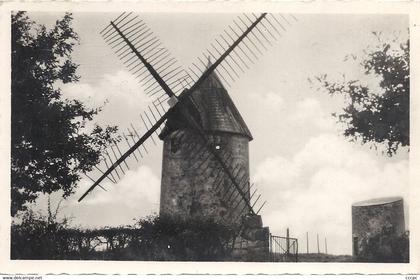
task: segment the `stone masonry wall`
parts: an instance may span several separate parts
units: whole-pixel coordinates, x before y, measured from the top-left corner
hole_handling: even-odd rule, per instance
[[[372,205],[352,205],[352,212],[353,255],[356,260],[375,261],[379,260],[381,258],[391,257],[396,254],[395,250],[400,248],[392,248],[391,244],[397,239],[404,234],[405,230],[403,199],[388,203]]]
[[[173,216],[184,219],[191,218],[208,218],[223,222],[223,219],[230,215],[239,216],[239,211],[243,209],[244,202],[239,205],[234,211],[231,203],[227,205],[221,201],[220,197],[231,191],[233,187],[228,177],[224,175],[214,157],[209,154],[206,149],[197,149],[195,144],[201,142],[196,134],[190,131],[182,129],[171,133],[164,139],[161,192],[160,209],[160,215]],[[243,178],[243,181],[249,181],[249,162],[248,139],[238,134],[226,133],[213,133],[211,136],[215,146],[219,146],[219,153],[229,152],[232,156],[235,166],[240,165],[243,170],[238,174],[238,178]],[[223,176],[223,181],[217,192],[216,189],[219,176]],[[249,186],[245,189],[245,193],[249,196]]]
[[[234,260],[239,261],[269,261],[269,252],[270,232],[268,227],[263,227],[262,219],[260,215],[248,215],[243,217],[243,229],[240,236],[237,239],[234,246],[233,254]]]

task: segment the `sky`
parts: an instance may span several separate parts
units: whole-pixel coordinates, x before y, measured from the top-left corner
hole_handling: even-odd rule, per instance
[[[301,251],[306,252],[306,233],[309,233],[309,252],[316,252],[316,233],[322,241],[327,237],[329,254],[351,254],[351,204],[361,200],[389,196],[403,196],[407,207],[408,195],[408,149],[401,149],[391,158],[367,145],[348,141],[342,134],[343,127],[330,115],[343,107],[342,97],[332,97],[317,89],[310,81],[315,76],[326,73],[330,79],[341,79],[343,73],[347,79],[360,79],[373,88],[377,88],[378,78],[367,77],[357,62],[344,60],[345,55],[352,54],[359,59],[363,58],[363,49],[377,42],[371,31],[382,32],[384,38],[408,38],[408,17],[400,15],[320,15],[295,15],[298,19],[278,41],[227,90],[255,138],[250,144],[250,177],[267,203],[261,213],[264,225],[269,227],[273,235],[284,235],[289,227],[291,236],[299,238]],[[118,15],[99,13],[74,13],[73,27],[80,37],[80,45],[76,47],[73,55],[74,61],[80,65],[78,71],[81,78],[78,83],[62,86],[63,97],[80,99],[90,106],[106,105],[95,121],[100,124],[118,125],[123,130],[132,122],[139,123],[139,115],[151,101],[144,95],[141,85],[127,70],[99,35],[99,31]],[[129,224],[135,219],[158,213],[159,207],[162,143],[149,147],[149,154],[138,164],[134,164],[118,184],[103,182],[106,192],[98,188],[79,204],[76,199],[91,185],[91,181],[84,177],[74,195],[62,203],[61,216],[72,216],[72,224],[87,227],[111,226]],[[144,20],[183,66],[188,67],[232,21],[237,16],[233,14],[154,14],[140,14]],[[28,15],[38,22],[49,26],[63,14],[39,13],[32,12]],[[36,205],[40,209],[46,209],[46,197],[41,197]],[[53,196],[53,204],[58,202],[59,193]],[[406,226],[408,229],[408,211],[406,206]]]

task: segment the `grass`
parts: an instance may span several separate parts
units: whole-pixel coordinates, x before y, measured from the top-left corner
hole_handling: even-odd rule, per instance
[[[335,255],[320,253],[321,254],[316,253],[312,253],[306,254],[307,253],[303,254],[299,254],[298,258],[298,262],[353,262],[352,256],[348,255]]]

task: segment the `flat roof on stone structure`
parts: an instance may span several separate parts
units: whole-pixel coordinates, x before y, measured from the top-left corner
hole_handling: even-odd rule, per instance
[[[362,201],[352,204],[352,206],[357,207],[369,206],[378,205],[382,205],[391,203],[399,201],[404,199],[401,197],[383,197],[381,198],[376,198]]]

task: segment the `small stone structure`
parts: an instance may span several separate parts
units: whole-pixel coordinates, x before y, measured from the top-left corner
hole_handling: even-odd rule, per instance
[[[402,249],[395,245],[398,238],[404,235],[405,231],[404,211],[403,200],[401,197],[387,197],[385,198],[378,198],[359,202],[352,204],[352,226],[353,248],[353,256],[356,261],[378,262],[390,259],[395,259],[396,251]]]

